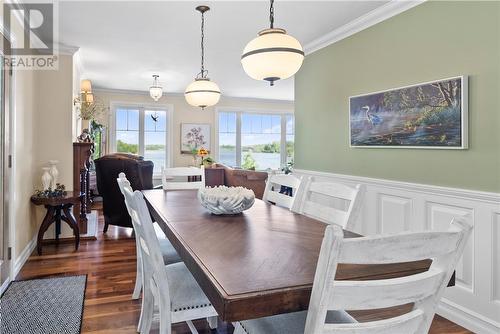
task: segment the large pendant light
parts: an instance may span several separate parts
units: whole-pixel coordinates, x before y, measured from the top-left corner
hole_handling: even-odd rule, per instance
[[[244,69],[247,74],[254,79],[268,81],[272,87],[275,81],[288,78],[294,75],[301,67],[304,57],[304,53],[301,45],[295,38],[287,34],[285,29],[278,28],[274,28],[274,0],[270,0],[270,28],[260,31],[258,37],[249,42],[243,51],[241,58],[241,62]]]
[[[159,84],[159,80],[158,82],[159,75],[153,75],[153,85],[149,88],[149,92],[152,99],[157,102],[162,96],[163,92],[163,90],[161,86]]]
[[[198,74],[193,82],[189,84],[185,91],[185,96],[186,100],[190,105],[199,107],[203,109],[206,107],[212,106],[218,103],[221,93],[218,85],[207,77],[208,73],[204,66],[204,21],[205,23],[204,13],[211,9],[207,6],[199,6],[195,9],[201,13],[201,70]]]

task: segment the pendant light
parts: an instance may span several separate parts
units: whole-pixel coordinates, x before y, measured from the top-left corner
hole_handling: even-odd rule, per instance
[[[275,81],[288,78],[294,75],[301,67],[304,57],[304,53],[301,45],[295,38],[287,34],[285,29],[278,28],[274,28],[274,0],[270,0],[270,28],[260,31],[258,37],[249,42],[243,51],[241,58],[241,62],[244,69],[247,74],[254,79],[268,81],[272,87]]]
[[[207,6],[199,6],[195,9],[201,13],[201,70],[198,74],[193,82],[189,84],[185,91],[185,96],[186,100],[190,105],[199,107],[203,109],[206,107],[212,106],[218,103],[221,93],[218,85],[207,77],[208,73],[204,66],[204,21],[205,23],[204,13],[211,9]]]
[[[149,92],[152,99],[157,102],[162,96],[163,92],[163,90],[158,81],[159,75],[153,75],[153,85],[149,88]]]

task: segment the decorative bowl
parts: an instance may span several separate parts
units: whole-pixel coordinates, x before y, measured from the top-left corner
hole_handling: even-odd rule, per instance
[[[238,214],[250,208],[255,203],[255,195],[252,190],[242,187],[234,187],[218,186],[216,187],[209,187],[201,188],[198,192],[198,198],[203,207],[204,207],[213,214],[218,215],[233,215]]]

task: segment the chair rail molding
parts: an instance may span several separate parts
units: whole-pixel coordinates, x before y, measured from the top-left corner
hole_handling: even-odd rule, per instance
[[[353,227],[353,231],[366,235],[385,233],[396,233],[404,231],[435,230],[445,230],[454,216],[468,215],[472,217],[473,230],[463,255],[456,268],[456,286],[446,290],[438,308],[437,313],[477,333],[498,333],[500,329],[500,193],[494,193],[405,182],[315,171],[295,169],[294,174],[301,177],[314,176],[316,180],[330,182],[341,182],[353,186],[357,184],[365,185],[361,212]]]

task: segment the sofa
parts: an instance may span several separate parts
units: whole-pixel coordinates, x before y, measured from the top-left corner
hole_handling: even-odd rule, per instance
[[[221,164],[215,164],[215,168],[222,168],[224,171],[224,185],[229,186],[241,186],[253,190],[257,198],[262,199],[264,192],[268,175],[267,172],[248,170],[232,168]]]
[[[153,189],[153,169],[154,165],[152,161],[146,161],[140,156],[131,154],[119,153],[114,153],[94,160],[96,171],[96,179],[98,191],[103,200],[103,211],[105,222],[103,233],[107,232],[108,226],[113,225],[125,227],[132,227],[132,223],[116,180],[120,172],[124,172],[131,184],[132,189],[137,190]]]

